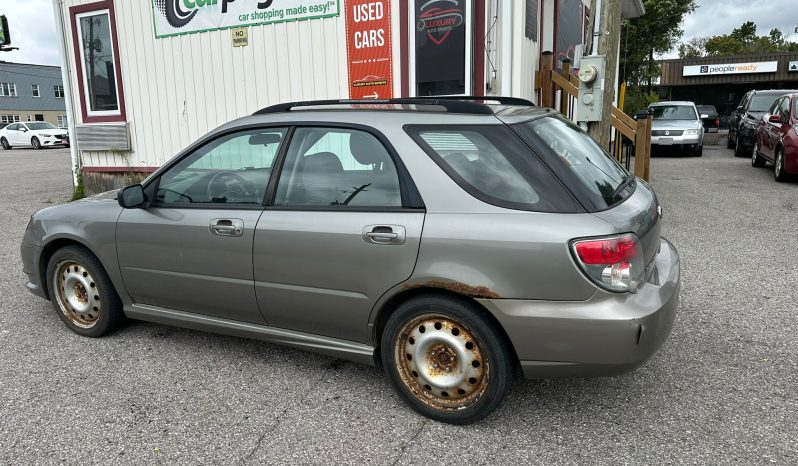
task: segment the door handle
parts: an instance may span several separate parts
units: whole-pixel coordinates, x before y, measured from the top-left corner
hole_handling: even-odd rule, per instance
[[[242,219],[213,219],[210,223],[209,229],[212,234],[220,236],[239,237],[243,235],[243,230],[244,224]]]
[[[406,237],[406,230],[404,226],[398,225],[369,225],[363,228],[362,237],[364,241],[371,244],[390,245],[400,245],[405,243]]]

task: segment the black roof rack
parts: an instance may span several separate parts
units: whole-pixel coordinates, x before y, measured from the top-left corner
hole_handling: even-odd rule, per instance
[[[287,112],[294,108],[301,107],[344,105],[367,105],[382,104],[405,105],[426,105],[443,107],[448,113],[456,113],[480,115],[494,115],[493,111],[485,102],[497,102],[502,105],[525,106],[535,106],[532,102],[522,98],[493,96],[429,96],[423,97],[384,99],[367,99],[363,100],[351,99],[304,101],[286,103],[269,106],[254,113],[254,115],[260,115]]]

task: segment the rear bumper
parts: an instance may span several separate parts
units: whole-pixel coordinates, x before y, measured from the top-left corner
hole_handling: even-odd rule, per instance
[[[680,261],[676,248],[663,238],[650,278],[633,293],[622,294],[599,291],[589,300],[581,302],[564,302],[485,299],[480,301],[499,321],[507,333],[520,360],[524,375],[528,378],[579,377],[613,375],[629,371],[641,365],[658,350],[670,334],[679,302],[680,280]]]

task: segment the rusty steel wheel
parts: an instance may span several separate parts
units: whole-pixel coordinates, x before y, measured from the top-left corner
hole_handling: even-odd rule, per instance
[[[470,406],[485,393],[490,366],[483,356],[481,344],[474,334],[461,322],[448,316],[427,314],[412,320],[405,325],[397,336],[394,346],[396,350],[395,363],[402,379],[408,389],[421,401],[438,410],[458,410]]]
[[[47,271],[49,295],[60,318],[74,332],[87,337],[98,337],[108,333],[123,323],[125,319],[119,297],[99,260],[88,249],[73,244],[58,250],[49,259]]]
[[[416,411],[435,420],[455,424],[468,424],[485,417],[498,407],[511,384],[518,364],[506,335],[482,307],[467,299],[444,294],[431,293],[410,299],[396,309],[385,324],[380,342],[382,363],[394,388]]]
[[[102,304],[95,280],[86,268],[71,260],[65,260],[57,263],[52,279],[55,286],[55,299],[62,313],[77,327],[88,329],[94,327],[97,323],[102,311]]]

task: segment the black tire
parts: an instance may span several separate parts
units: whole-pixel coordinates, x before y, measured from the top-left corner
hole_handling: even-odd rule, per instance
[[[505,335],[484,310],[473,302],[444,295],[431,294],[414,298],[403,303],[390,317],[382,333],[381,348],[381,359],[393,388],[415,411],[436,421],[461,425],[476,422],[493,412],[500,404],[513,382],[517,366],[517,360]],[[448,386],[434,384],[450,376],[453,384]],[[423,364],[418,365],[413,361],[421,361],[419,354],[424,354]],[[460,360],[459,354],[465,354],[470,362]]]
[[[782,148],[777,148],[774,159],[774,178],[776,182],[783,182],[788,180],[789,176],[785,169],[784,163],[783,152]]]
[[[693,156],[698,157],[702,157],[703,153],[703,145],[701,146],[699,146],[698,149],[694,150],[693,155]]]
[[[8,141],[5,137],[1,138],[0,139],[0,144],[4,150],[11,150],[12,148]]]
[[[740,145],[740,140],[739,133],[735,139],[734,154],[735,157],[744,157],[745,155],[743,152],[744,150],[741,144]]]
[[[82,336],[95,338],[109,334],[123,324],[126,319],[122,310],[122,303],[110,279],[98,259],[87,249],[81,246],[71,245],[58,250],[50,258],[47,269],[47,284],[51,300],[58,316],[72,331]],[[74,307],[69,303],[83,300],[78,295],[85,297],[87,307],[85,312]],[[59,290],[55,288],[61,283],[66,284]],[[56,281],[56,272],[60,280]],[[69,299],[70,294],[73,298]]]
[[[37,137],[33,137],[31,140],[31,144],[32,146],[35,150],[39,150],[42,149],[41,143]]]
[[[759,168],[764,167],[767,161],[759,154],[759,150],[758,142],[755,141],[753,150],[752,151],[752,167]]]
[[[730,128],[727,137],[727,147],[728,149],[732,149],[735,148],[735,144],[733,140],[732,139],[731,135],[732,133]]]

